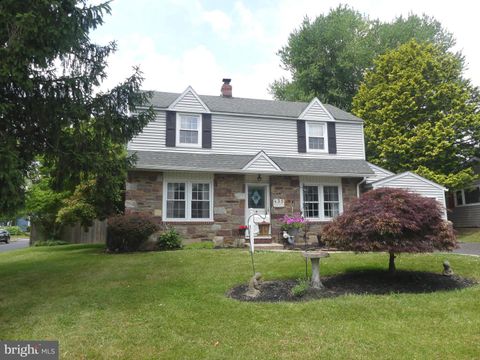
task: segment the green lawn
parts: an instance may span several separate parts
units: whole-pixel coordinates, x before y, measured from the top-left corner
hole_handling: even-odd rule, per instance
[[[479,243],[480,243],[480,228],[465,228],[463,229],[457,229],[457,239],[462,242]]]
[[[225,292],[235,284],[246,282],[250,274],[250,258],[245,250],[185,250],[172,252],[119,255],[104,255],[101,247],[93,245],[71,245],[26,249],[0,254],[0,339],[56,339],[60,341],[61,357],[67,359],[200,359],[440,359],[471,359],[480,357],[480,286],[457,291],[426,294],[394,294],[387,296],[350,296],[299,303],[243,303],[225,297]],[[448,257],[456,274],[480,279],[480,258],[457,255],[402,255],[397,260],[398,269],[441,271],[441,262]],[[257,268],[266,279],[299,278],[304,274],[304,263],[299,253],[264,253],[256,253]],[[376,269],[387,267],[387,256],[383,254],[366,255],[334,254],[323,262],[322,274],[333,274],[353,269]]]

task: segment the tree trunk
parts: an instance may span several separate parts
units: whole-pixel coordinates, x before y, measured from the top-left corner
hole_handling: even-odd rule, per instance
[[[395,263],[395,256],[393,252],[390,252],[389,255],[390,255],[389,262],[389,272],[392,274],[394,274],[396,270]]]

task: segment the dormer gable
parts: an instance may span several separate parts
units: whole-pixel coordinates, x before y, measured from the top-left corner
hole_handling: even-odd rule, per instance
[[[309,120],[330,121],[335,121],[334,117],[330,113],[320,101],[318,98],[314,98],[300,115],[298,119],[305,120]]]
[[[210,113],[210,111],[206,104],[205,104],[191,86],[188,86],[186,90],[168,107],[168,110],[182,112],[205,113]]]
[[[263,151],[261,151],[244,166],[242,170],[246,170],[258,172],[266,171],[270,172],[275,171],[273,172],[278,172],[282,171],[280,167]]]

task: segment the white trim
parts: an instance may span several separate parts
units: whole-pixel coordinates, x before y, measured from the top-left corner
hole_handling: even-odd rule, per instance
[[[325,112],[328,116],[331,121],[336,121],[336,120],[331,114],[320,101],[316,96],[314,99],[312,99],[308,106],[305,109],[300,115],[298,119],[304,119],[304,118],[310,109],[316,104],[318,104]]]
[[[249,167],[258,160],[258,159],[263,157],[268,163],[274,167],[276,171],[282,171],[280,167],[262,150],[251,160],[241,169],[244,170],[249,170]]]
[[[305,127],[306,133],[306,146],[307,152],[312,153],[328,153],[328,130],[327,123],[323,121],[314,121],[308,120]],[[309,126],[311,125],[322,125],[324,129],[323,131],[324,145],[324,149],[310,149],[309,142],[310,133]]]
[[[402,178],[405,176],[410,175],[414,177],[419,180],[429,184],[439,189],[444,191],[448,191],[448,189],[440,185],[421,176],[409,171],[402,173],[385,178],[372,183],[372,187],[375,188],[388,182]]]
[[[211,174],[208,179],[183,176],[185,177],[164,175],[163,183],[162,202],[162,221],[167,222],[207,222],[214,221],[214,187],[213,174]],[[171,218],[167,217],[167,205],[168,183],[185,183],[185,200],[186,204],[185,209],[185,218]],[[209,218],[191,218],[191,203],[192,183],[209,183]]]
[[[368,165],[372,168],[374,168],[380,171],[381,172],[387,173],[389,174],[388,176],[394,175],[396,174],[388,170],[377,165],[371,163],[367,161]],[[380,181],[379,179],[378,181]]]
[[[205,104],[191,86],[188,86],[184,92],[178,96],[176,100],[171,104],[170,104],[166,110],[174,110],[175,112],[175,106],[190,92],[202,106],[204,108],[204,112],[206,113],[210,113],[210,111],[206,104]]]
[[[198,148],[202,148],[202,130],[203,132],[202,123],[202,118],[201,114],[193,113],[177,112],[176,115],[176,141],[175,146],[177,147]],[[197,122],[198,126],[197,130],[198,132],[198,142],[197,144],[185,143],[180,143],[181,119],[182,115],[186,116],[195,117],[197,118]]]
[[[304,205],[303,190],[304,186],[314,186],[318,188],[319,202],[319,218],[306,217],[304,218],[312,222],[330,221],[334,219],[331,217],[325,217],[324,202],[324,186],[335,186],[338,188],[339,204],[339,215],[343,213],[343,193],[342,189],[341,180],[340,180],[336,182],[320,182],[322,183],[305,181],[301,182],[300,191],[300,205],[301,211],[303,215],[305,214]]]

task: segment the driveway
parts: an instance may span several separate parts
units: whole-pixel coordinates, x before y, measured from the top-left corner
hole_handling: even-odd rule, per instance
[[[460,248],[453,251],[455,253],[471,255],[475,255],[480,256],[480,243],[460,243]]]
[[[29,245],[29,239],[18,239],[18,240],[10,242],[9,244],[1,243],[0,244],[0,252],[4,252],[28,247]]]

